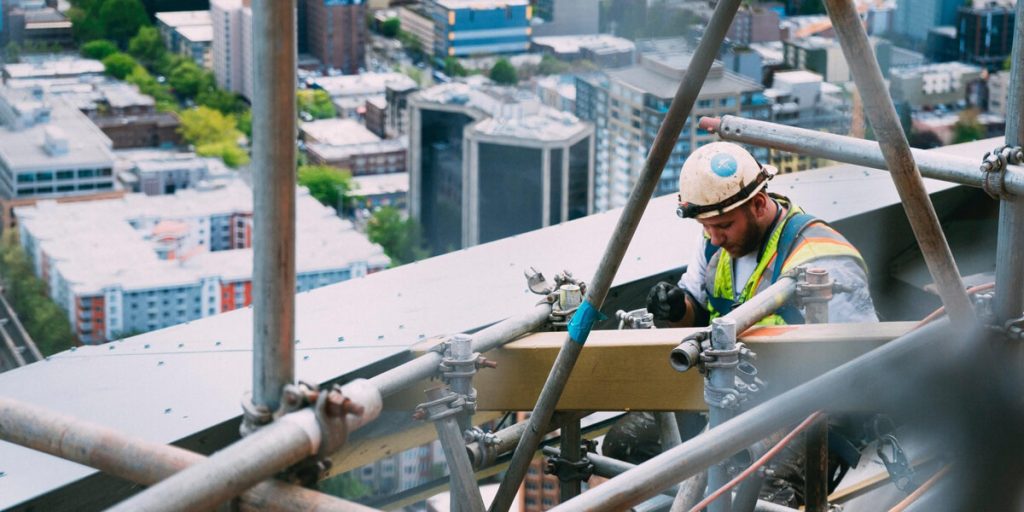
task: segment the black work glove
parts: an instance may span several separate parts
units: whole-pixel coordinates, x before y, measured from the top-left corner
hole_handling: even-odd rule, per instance
[[[667,282],[660,282],[650,290],[647,299],[647,311],[654,315],[654,319],[675,322],[683,320],[687,310],[684,290],[675,285]]]

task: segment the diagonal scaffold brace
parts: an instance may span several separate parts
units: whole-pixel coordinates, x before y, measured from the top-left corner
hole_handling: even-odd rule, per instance
[[[590,330],[597,318],[622,259],[695,102],[720,46],[740,4],[740,0],[722,0],[717,5],[672,102],[642,170],[618,221],[584,300],[569,326],[569,333],[554,363],[529,420],[529,425],[517,448],[491,507],[491,512],[506,512],[510,507],[543,435],[544,428],[549,422],[571,372],[583,348]]]

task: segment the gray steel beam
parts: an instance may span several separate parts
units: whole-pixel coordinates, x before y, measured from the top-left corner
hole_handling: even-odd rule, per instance
[[[254,198],[253,231],[254,266],[253,275],[253,404],[273,411],[278,408],[284,386],[294,382],[294,331],[296,280],[295,256],[296,184],[296,65],[295,0],[253,0],[253,82],[253,136],[252,143]]]
[[[1004,322],[1019,317],[1024,309],[1024,200],[1019,192],[1013,192],[1012,196],[1004,197],[1000,204],[999,225],[996,254],[996,267],[995,312],[998,322]],[[1011,60],[1012,65],[1006,119],[1005,141],[1008,146],[1016,146],[1024,144],[1024,123],[1021,118],[1024,113],[1024,61],[1024,2],[1018,2],[1016,6],[1016,18]]]
[[[721,139],[741,143],[754,145],[888,171],[886,161],[877,142],[851,137],[734,116],[727,115],[719,118],[705,117],[700,120],[700,127],[718,134]],[[922,176],[979,188],[984,187],[985,175],[980,168],[982,162],[953,154],[910,148]],[[1008,192],[1018,195],[1024,194],[1024,166],[1010,165],[1007,169],[1004,183]]]
[[[851,0],[824,0],[825,5],[852,75],[863,100],[865,112],[875,133],[910,224],[943,303],[952,319],[959,322],[970,322],[974,313],[955,262],[910,149],[861,20]]]
[[[592,512],[618,510],[640,503],[679,481],[694,475],[705,468],[748,447],[778,430],[798,422],[817,410],[839,410],[853,408],[876,400],[887,391],[899,369],[911,364],[918,368],[926,368],[945,361],[955,343],[964,340],[974,324],[951,323],[947,318],[927,325],[759,405],[735,418],[639,465],[634,469],[552,509],[559,512],[588,510]]]
[[[491,512],[504,512],[509,509],[541,439],[543,427],[547,425],[585,342],[590,329],[606,297],[613,279],[687,119],[739,5],[740,0],[722,0],[717,6],[675,95],[637,181],[616,225],[594,277],[589,284],[584,302],[573,318],[573,324],[579,327],[575,334],[571,329],[551,370],[530,418],[530,427],[521,439],[491,507]],[[588,314],[588,307],[594,314]]]

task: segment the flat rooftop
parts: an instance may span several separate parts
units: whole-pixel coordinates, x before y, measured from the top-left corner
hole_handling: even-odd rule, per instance
[[[39,109],[50,109],[49,121],[19,130],[7,125],[0,129],[0,159],[11,172],[39,170],[50,170],[112,167],[114,159],[111,150],[112,142],[92,121],[64,99],[56,96],[48,96],[41,100],[35,98],[29,89],[0,89],[0,102],[6,103],[23,112]],[[47,128],[57,128],[66,136],[67,152],[60,154],[52,154],[43,147]]]
[[[386,72],[384,73],[365,73],[357,75],[345,75],[308,78],[306,82],[309,86],[325,90],[331,97],[352,96],[368,96],[384,94],[387,86],[392,86],[396,88],[411,88],[417,86],[416,82],[411,78],[401,73],[395,72]]]
[[[209,43],[213,41],[214,33],[212,25],[193,25],[180,27],[176,30],[181,37],[193,43]]]
[[[573,54],[578,53],[585,48],[594,51],[633,51],[637,48],[633,42],[627,39],[607,34],[556,36],[536,37],[531,40],[533,44],[547,47],[560,54]]]
[[[664,99],[673,98],[679,85],[679,81],[685,72],[693,56],[692,52],[674,52],[668,53],[644,54],[642,62],[634,66],[606,71],[607,75],[612,79],[628,86]],[[721,61],[715,61],[701,89],[701,95],[735,94],[760,91],[763,87],[753,81],[724,69]]]
[[[3,65],[3,71],[6,78],[15,80],[23,79],[68,76],[73,76],[91,74],[99,75],[104,73],[105,68],[101,61],[91,59],[69,58],[43,60]]]
[[[160,12],[155,14],[155,18],[163,24],[176,28],[188,26],[203,25],[212,25],[212,20],[211,15],[209,10],[196,10],[194,11],[176,11]]]
[[[525,140],[555,141],[571,139],[590,129],[590,125],[567,113],[543,105],[537,96],[532,93],[514,88],[491,85],[482,85],[455,82],[432,87],[414,94],[413,98],[421,104],[431,104],[444,105],[470,111],[480,120],[471,127],[475,132],[487,135],[501,136]]]
[[[215,216],[252,213],[252,190],[239,179],[206,190],[192,189],[181,190],[172,195],[148,196],[141,194],[129,194],[119,199],[72,203],[40,202],[36,206],[17,208],[14,213],[25,230],[29,231],[48,255],[53,266],[71,284],[73,294],[100,294],[105,287],[119,286],[127,291],[196,284],[201,278],[217,276],[225,280],[249,279],[252,272],[252,248],[199,253],[184,260],[160,260],[147,237],[151,234],[132,226],[154,224],[162,220],[186,222]],[[370,242],[348,222],[338,217],[334,211],[313,199],[305,188],[300,187],[297,196],[296,266],[299,273],[336,269],[361,261],[386,266],[389,261],[380,247]]]
[[[353,145],[373,143],[380,141],[380,137],[370,131],[359,121],[352,119],[325,119],[301,123],[299,129],[309,142],[331,145]]]
[[[355,193],[359,195],[363,195],[367,196],[389,194],[404,193],[408,192],[409,186],[409,173],[403,172],[401,173],[393,173],[374,175],[359,176],[353,178],[358,186]]]
[[[509,6],[520,6],[529,5],[529,0],[436,0],[437,4],[446,9],[471,9],[478,10],[503,8]]]

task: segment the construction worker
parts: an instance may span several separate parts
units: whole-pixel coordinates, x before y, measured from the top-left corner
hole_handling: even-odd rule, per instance
[[[802,265],[826,269],[833,280],[844,285],[849,291],[835,294],[829,305],[829,322],[878,322],[867,284],[866,266],[859,252],[843,236],[820,220],[805,213],[785,197],[767,192],[767,182],[777,173],[773,167],[760,165],[744,148],[732,143],[716,142],[697,148],[685,162],[679,177],[678,216],[698,221],[704,229],[697,251],[678,283],[660,282],[651,289],[647,299],[647,309],[655,318],[676,327],[707,325],[711,319],[726,314],[772,284],[789,270]],[[616,423],[605,437],[602,447],[603,454],[638,464],[661,451],[655,415],[633,411]],[[779,477],[766,482],[764,493],[778,503],[794,506],[802,503],[800,479],[800,457],[779,458],[789,465],[777,468]],[[797,307],[787,304],[759,323],[770,325],[803,323],[803,316]],[[703,429],[703,417],[693,414],[676,414],[685,440]],[[842,463],[840,474],[857,461],[855,448]],[[838,445],[840,436],[832,436]],[[851,443],[842,441],[842,448]]]
[[[766,192],[767,182],[777,173],[773,167],[760,165],[743,147],[728,142],[715,142],[700,147],[687,158],[680,174],[677,214],[681,217],[695,219],[705,228],[697,251],[677,285],[661,281],[649,291],[647,308],[656,318],[677,326],[707,325],[711,319],[726,314],[772,284],[788,271],[798,266],[811,266],[827,270],[831,279],[844,285],[849,291],[835,294],[829,305],[829,322],[878,322],[867,284],[866,266],[859,252],[840,234],[822,221],[805,213],[785,197]],[[797,307],[788,304],[763,320],[761,325],[803,323],[803,316]]]

